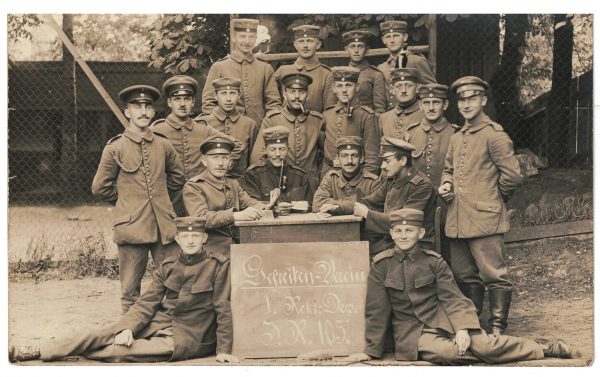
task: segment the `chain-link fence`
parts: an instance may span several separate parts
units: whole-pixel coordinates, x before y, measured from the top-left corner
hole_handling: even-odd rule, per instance
[[[464,75],[478,75],[493,84],[487,113],[502,124],[513,139],[516,149],[528,149],[550,167],[591,169],[592,165],[592,92],[591,47],[587,52],[585,42],[591,44],[591,17],[569,20],[568,24],[583,30],[566,30],[560,46],[552,42],[553,18],[547,15],[531,15],[517,18],[495,15],[458,16],[454,15],[436,16],[433,23],[423,23],[423,15],[245,15],[260,18],[265,28],[259,29],[259,48],[271,54],[292,51],[290,28],[294,21],[306,17],[328,31],[320,51],[343,51],[341,33],[355,27],[372,29],[371,50],[384,47],[377,33],[378,23],[385,19],[406,19],[410,29],[409,45],[429,45],[429,57],[435,67],[438,82],[447,84]],[[111,230],[111,206],[92,200],[90,186],[106,141],[122,131],[122,126],[70,54],[56,38],[47,40],[52,31],[37,32],[33,26],[27,38],[10,30],[24,23],[9,23],[8,153],[9,159],[9,259],[16,260],[37,256],[80,253],[82,239],[114,252]],[[92,70],[113,99],[118,104],[117,93],[126,86],[142,83],[159,87],[170,74],[152,64],[150,41],[158,32],[154,26],[161,16],[73,15],[63,16],[63,28],[75,43]],[[569,64],[567,80],[552,70],[553,50],[561,46],[578,50],[575,54],[564,50],[565,57],[575,56],[573,64]],[[446,117],[454,123],[462,124],[452,97]],[[347,57],[320,59],[330,66],[349,64]],[[218,29],[228,28],[228,14],[206,20],[218,23]],[[194,73],[202,87],[208,67],[200,66]],[[163,98],[157,108],[157,118],[166,116],[166,104]],[[211,59],[225,56],[229,50],[213,48]],[[385,59],[385,55],[369,57],[370,63],[375,66]],[[563,95],[549,89],[558,83],[567,89]],[[220,38],[214,46],[228,46],[228,37]],[[550,39],[540,39],[538,34],[544,27]],[[270,61],[275,68],[292,60]],[[198,94],[194,111],[200,112],[201,102]],[[537,65],[545,69],[533,70],[528,65]]]

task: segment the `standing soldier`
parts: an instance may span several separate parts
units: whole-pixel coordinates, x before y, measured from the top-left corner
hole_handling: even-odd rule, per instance
[[[177,153],[182,163],[186,180],[197,175],[205,168],[201,162],[199,145],[210,136],[223,136],[223,134],[193,120],[191,116],[195,102],[195,97],[199,87],[197,82],[193,77],[182,75],[176,75],[166,80],[162,88],[167,100],[167,105],[172,111],[166,118],[157,120],[150,126],[152,130],[167,137]],[[172,204],[178,216],[183,216],[185,212],[181,190],[170,192]],[[234,159],[238,159],[242,148],[242,143],[236,140],[236,147],[233,152]]]
[[[241,142],[241,149],[240,157],[235,156],[235,149],[232,153],[232,158],[234,161],[234,165],[230,172],[234,176],[241,176],[250,164],[250,155],[256,139],[258,131],[258,124],[251,118],[242,114],[237,110],[236,105],[239,97],[241,81],[234,78],[224,77],[215,80],[211,83],[216,94],[218,105],[210,114],[203,114],[195,119],[199,122],[232,137]]]
[[[449,203],[446,225],[446,234],[451,240],[452,271],[463,293],[474,302],[478,314],[482,311],[485,285],[488,289],[490,306],[489,331],[495,335],[501,335],[506,330],[512,292],[512,284],[508,279],[508,269],[504,256],[504,235],[509,229],[509,218],[506,203],[522,181],[519,164],[515,157],[512,142],[501,126],[490,119],[483,110],[487,102],[486,91],[489,87],[488,83],[475,76],[466,76],[455,81],[451,88],[458,96],[458,108],[465,121],[463,128],[451,137],[438,193]]]
[[[417,99],[417,86],[419,79],[418,77],[419,73],[416,69],[405,68],[392,71],[391,76],[391,80],[396,98],[398,99],[395,107],[380,116],[379,123],[380,135],[402,139],[406,137],[406,132],[408,128],[419,123],[423,117],[423,112]]]
[[[149,250],[155,266],[160,266],[165,257],[172,255],[177,251],[177,245],[173,242],[176,229],[173,221],[176,216],[167,192],[180,190],[185,182],[184,172],[176,152],[166,137],[148,129],[155,112],[153,104],[160,96],[160,92],[155,88],[145,85],[136,85],[123,89],[118,96],[126,105],[124,113],[129,120],[129,124],[124,133],[109,140],[103,151],[97,172],[92,182],[92,192],[98,199],[107,201],[116,205],[113,226],[113,239],[118,249],[119,272],[121,285],[121,302],[122,312],[126,313],[140,295],[141,281],[146,269]]]
[[[223,77],[233,77],[241,80],[241,89],[237,104],[237,108],[239,112],[252,118],[257,124],[261,124],[266,111],[281,108],[281,103],[273,70],[270,64],[255,57],[252,51],[256,43],[259,20],[249,19],[233,19],[235,50],[229,55],[213,64],[210,68],[202,94],[202,112],[209,115],[218,105],[215,91],[211,84],[215,79]]]
[[[394,69],[401,68],[414,68],[419,71],[420,83],[435,83],[436,79],[428,60],[420,54],[408,50],[406,43],[408,39],[407,24],[405,21],[385,21],[380,24],[383,42],[391,54],[386,61],[377,66],[383,73],[386,79],[387,99],[389,108],[393,108],[396,104],[397,99],[392,88],[391,73]]]
[[[358,81],[358,97],[362,105],[368,106],[373,109],[378,117],[387,110],[386,83],[383,73],[377,68],[371,65],[365,57],[368,50],[368,43],[369,32],[357,30],[346,32],[342,35],[344,43],[344,47],[350,58],[350,66],[360,70]]]
[[[305,105],[306,110],[312,110],[322,113],[325,108],[336,103],[336,98],[332,91],[333,81],[332,73],[330,68],[320,63],[319,59],[315,55],[317,50],[321,47],[320,30],[319,26],[309,25],[303,25],[293,28],[294,36],[294,44],[299,56],[293,64],[280,66],[274,75],[280,84],[282,78],[291,73],[305,73],[312,78],[312,83],[308,89],[308,93]]]
[[[370,107],[361,105],[356,95],[358,77],[360,72],[356,67],[333,67],[334,86],[333,90],[338,100],[336,104],[327,108],[324,113],[325,123],[325,136],[324,157],[321,171],[323,176],[333,168],[339,168],[339,163],[336,158],[336,142],[337,138],[348,136],[358,136],[363,139],[364,145],[365,170],[375,175],[379,175],[379,159],[378,155],[379,143],[379,133],[375,113]]]
[[[441,177],[450,138],[460,127],[449,122],[444,116],[444,112],[448,107],[448,87],[440,84],[426,84],[419,87],[418,92],[421,109],[424,115],[420,123],[408,126],[408,140],[416,149],[412,154],[414,166],[427,175],[435,188],[441,186]],[[450,265],[450,242],[445,233],[445,222],[447,210],[447,203],[438,196],[437,205],[441,208],[440,225],[440,232],[439,237],[441,241],[441,253],[445,261]]]
[[[306,110],[304,106],[307,97],[308,89],[312,82],[312,78],[308,75],[303,73],[292,73],[282,77],[281,81],[283,86],[284,106],[281,110],[272,110],[263,121],[259,134],[263,134],[267,129],[278,125],[285,126],[289,131],[289,143],[290,147],[287,154],[287,162],[302,169],[308,174],[311,192],[315,191],[318,185],[320,172],[318,157],[323,149],[325,124],[322,114],[312,110]],[[258,137],[252,153],[252,163],[257,164],[265,160],[265,147],[263,137]]]
[[[200,147],[202,155],[202,161],[206,168],[201,174],[188,180],[183,189],[183,199],[186,210],[191,216],[206,217],[206,227],[209,237],[207,248],[228,258],[231,244],[239,239],[237,230],[233,225],[236,220],[255,220],[262,217],[260,210],[264,208],[263,204],[249,196],[235,179],[227,176],[228,169],[234,144],[230,138],[215,137],[207,139]]]
[[[308,176],[304,170],[292,164],[286,163],[286,158],[289,148],[288,143],[289,131],[287,127],[279,126],[266,128],[262,134],[264,141],[266,156],[266,160],[250,166],[244,175],[241,184],[245,191],[252,197],[269,204],[271,196],[277,196],[279,201],[289,202],[294,201],[307,201],[309,204],[312,200],[313,189],[310,188]]]

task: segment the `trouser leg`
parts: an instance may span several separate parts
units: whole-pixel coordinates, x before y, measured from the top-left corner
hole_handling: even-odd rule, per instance
[[[418,343],[418,351],[419,359],[441,365],[464,365],[478,362],[480,360],[468,350],[463,356],[459,355],[458,347],[449,337],[439,334],[425,332],[421,334]]]
[[[167,361],[171,358],[174,351],[174,344],[172,336],[156,336],[146,339],[136,339],[130,347],[122,346],[108,345],[83,355],[89,359],[110,362],[154,362]]]
[[[503,363],[526,360],[535,360],[544,358],[544,347],[532,340],[518,337],[502,335],[496,336],[489,335],[484,332],[480,332],[471,335],[471,342],[470,349],[473,354],[486,363]]]
[[[150,248],[150,244],[127,244],[125,245],[118,245],[118,253],[119,271],[121,286],[121,305],[123,314],[127,312],[130,306],[133,305],[140,295],[141,281],[146,270],[148,259],[148,253]]]
[[[114,341],[114,335],[112,327],[107,327],[96,328],[79,333],[71,337],[59,339],[40,344],[40,358],[45,361],[58,360],[70,356],[79,356],[96,349],[104,347],[108,345],[112,345]]]
[[[440,229],[441,253],[442,257],[446,262],[450,267],[452,262],[451,259],[450,238],[448,238],[445,234],[445,224],[442,222],[440,225]]]
[[[469,244],[468,239],[460,239],[453,238],[450,242],[452,264],[451,269],[458,284],[470,284],[483,285],[483,282],[480,276],[478,266],[472,254]]]

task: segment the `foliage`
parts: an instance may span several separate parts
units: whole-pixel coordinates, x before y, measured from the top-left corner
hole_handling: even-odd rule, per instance
[[[18,40],[23,39],[31,41],[32,37],[31,29],[35,28],[40,25],[41,22],[39,17],[34,14],[23,14],[19,15],[13,14],[9,14],[7,19],[8,21],[8,40]]]
[[[215,61],[227,53],[229,38],[229,16],[210,14],[203,15],[189,14],[180,14],[176,15],[165,15],[161,17],[153,24],[152,29],[158,33],[152,37],[150,59],[149,66],[175,74],[192,74],[200,72],[209,67]]]

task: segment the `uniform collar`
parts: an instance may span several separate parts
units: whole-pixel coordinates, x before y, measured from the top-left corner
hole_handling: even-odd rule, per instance
[[[218,190],[223,191],[223,187],[231,188],[229,183],[226,177],[220,180],[213,176],[208,170],[209,169],[205,169],[200,175],[203,181],[204,181]]]
[[[418,171],[416,169],[413,165],[408,170],[406,174],[400,175],[400,173],[395,176],[390,178],[394,179],[394,180],[393,184],[397,186],[401,186],[405,184],[416,175]]]
[[[407,258],[413,263],[417,261],[420,257],[422,253],[418,243],[413,247],[413,248],[407,251],[404,251],[400,250],[396,245],[394,248],[394,256],[398,261],[402,262]]]
[[[433,128],[435,132],[439,132],[444,129],[450,124],[445,117],[443,117],[435,123],[433,124],[429,123],[429,121],[425,118],[424,117],[419,126],[426,132]]]
[[[415,99],[415,102],[407,107],[406,108],[402,108],[398,103],[395,108],[395,113],[398,115],[405,113],[403,114],[410,114],[416,111],[420,108],[419,101]]]
[[[220,107],[218,107],[213,111],[213,115],[221,122],[224,122],[228,117],[234,122],[235,122],[239,119],[240,115],[239,111],[235,108],[233,112],[229,114],[225,113]]]
[[[474,121],[475,122],[468,123],[470,122],[465,122],[465,124],[461,130],[461,132],[466,133],[466,132],[471,133],[477,132],[478,131],[482,129],[489,124],[492,123],[491,119],[486,114],[482,112]]]
[[[363,178],[362,166],[358,172],[352,179],[351,181],[347,181],[344,175],[342,170],[335,170],[333,174],[336,174],[340,179],[338,184],[340,188],[344,188],[347,184],[353,187],[357,186],[362,180]]]
[[[250,63],[251,63],[255,60],[255,56],[252,54],[245,55],[240,52],[236,50],[231,53],[230,52],[230,57],[237,62],[241,64],[244,60]]]
[[[353,110],[360,106],[360,102],[356,95],[350,102],[350,106]],[[335,106],[335,110],[336,112],[340,112],[343,108],[344,110],[348,109],[348,105],[347,104],[343,104],[338,100],[337,104]]]
[[[395,63],[393,64],[395,64],[399,57],[400,56],[403,54],[408,55],[408,52],[407,47],[405,44],[402,49],[394,56],[390,54],[387,59],[386,62],[389,64]]]
[[[266,166],[268,170],[275,174],[279,175],[280,171],[281,171],[281,167],[277,167],[272,164],[267,158],[266,161]],[[289,165],[284,162],[283,169],[284,175],[285,175],[287,171],[288,166]]]
[[[305,121],[307,117],[307,113],[301,113],[296,117],[295,115],[291,114],[289,110],[287,105],[285,106],[284,106],[282,110],[282,114],[288,121],[293,122],[297,119],[301,122]]]
[[[128,128],[124,131],[123,135],[130,139],[131,140],[137,143],[141,143],[143,139],[150,142],[153,140],[154,136],[153,132],[149,129],[147,129],[145,133],[141,135],[140,134],[133,131],[132,132],[130,128]]]
[[[190,130],[192,129],[193,125],[193,120],[190,118],[183,122],[179,120],[176,116],[171,113],[166,118],[166,123],[172,127],[178,130],[183,126],[184,126]]]
[[[305,60],[300,57],[297,58],[294,64],[299,71],[306,70],[306,71],[310,71],[315,69],[322,65],[321,64],[319,60],[316,56],[314,56],[309,61]]]
[[[352,62],[349,63],[349,66],[354,67],[360,70],[361,71],[369,67],[369,62],[365,59],[363,59],[360,63],[356,64],[355,64]]]
[[[206,255],[204,251],[201,251],[197,253],[192,255],[188,255],[181,251],[179,257],[179,261],[184,264],[184,265],[189,266],[196,264],[204,259],[205,259]]]

